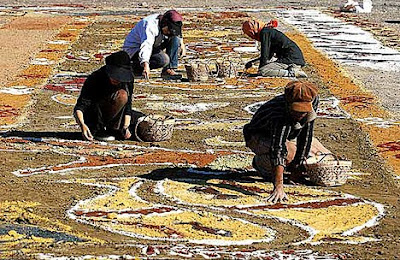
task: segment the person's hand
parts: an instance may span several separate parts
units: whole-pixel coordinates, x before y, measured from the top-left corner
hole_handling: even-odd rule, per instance
[[[150,70],[149,63],[145,62],[143,65],[143,72],[142,74],[145,79],[148,80],[150,75]]]
[[[281,203],[289,200],[288,199],[288,198],[285,192],[284,193],[283,185],[276,185],[274,188],[273,192],[271,194],[267,199],[268,202],[277,203],[277,202]]]
[[[253,65],[254,64],[250,61],[245,64],[245,69],[248,69],[252,67]]]
[[[125,140],[130,139],[132,135],[129,129],[130,128],[124,128],[123,131],[123,137]]]
[[[93,141],[93,135],[92,135],[90,130],[88,126],[85,123],[84,126],[83,124],[81,128],[82,132],[82,135],[84,140]]]

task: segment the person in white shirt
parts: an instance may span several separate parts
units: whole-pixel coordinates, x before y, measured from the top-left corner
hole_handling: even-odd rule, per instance
[[[372,0],[364,0],[363,3],[362,8],[357,1],[352,0],[348,0],[347,3],[342,6],[341,9],[342,12],[346,12],[365,13],[370,13],[372,10]]]
[[[141,75],[149,79],[151,69],[163,68],[161,76],[165,79],[179,79],[183,76],[176,73],[175,69],[178,67],[178,61],[179,51],[181,48],[183,55],[185,52],[185,47],[182,38],[182,16],[176,10],[170,10],[163,14],[154,14],[146,17],[136,24],[126,38],[122,49],[127,52],[131,58],[133,70],[136,76]]]

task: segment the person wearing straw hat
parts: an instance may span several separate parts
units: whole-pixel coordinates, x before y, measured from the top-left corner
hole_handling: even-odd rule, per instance
[[[291,172],[290,178],[296,182],[301,175],[299,173],[303,171],[304,160],[318,152],[325,153],[330,153],[317,139],[313,138],[314,121],[316,118],[316,110],[319,103],[319,99],[316,86],[309,82],[291,81],[285,88],[284,94],[278,96],[270,100],[261,106],[254,115],[250,122],[244,126],[243,132],[246,144],[255,154],[253,161],[253,167],[264,177],[268,179],[272,179],[274,186],[274,190],[267,200],[274,203],[287,201],[287,197],[283,188],[283,174],[285,170]]]
[[[179,50],[182,50],[182,56],[186,51],[182,38],[182,25],[183,17],[175,10],[170,10],[162,14],[154,14],[146,17],[136,24],[135,26],[127,36],[123,45],[123,49],[128,53],[132,61],[133,70],[135,75],[141,75],[147,79],[149,78],[151,69],[162,68],[161,76],[165,79],[170,79],[175,80],[183,77],[175,71],[178,66],[178,62]]]
[[[83,139],[91,141],[95,139],[103,141],[114,141],[116,136],[122,139],[129,139],[132,135],[129,129],[131,123],[132,111],[133,75],[129,55],[124,51],[120,51],[107,56],[105,60],[106,65],[90,74],[84,83],[81,92],[74,109],[74,116],[82,132]]]
[[[250,61],[246,63],[245,68],[247,69],[251,68],[256,61],[259,61],[259,65],[258,74],[262,76],[271,77],[296,77],[303,78],[308,76],[300,68],[305,65],[305,61],[302,52],[296,43],[294,42],[283,33],[276,29],[279,23],[275,20],[272,20],[267,24],[257,20],[247,20],[242,25],[242,29],[245,34],[251,38],[260,42],[261,50],[261,56],[258,58]]]

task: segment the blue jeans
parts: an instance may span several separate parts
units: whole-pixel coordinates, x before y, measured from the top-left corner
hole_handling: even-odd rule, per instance
[[[170,62],[167,67],[170,68],[175,69],[178,67],[178,63],[180,43],[181,41],[179,37],[175,36],[174,36],[167,42],[166,47],[166,52],[170,59]]]

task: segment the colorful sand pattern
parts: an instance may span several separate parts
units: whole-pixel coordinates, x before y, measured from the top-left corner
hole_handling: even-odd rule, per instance
[[[74,158],[68,163],[49,165],[44,162],[42,166],[35,168],[21,168],[11,173],[19,177],[38,175],[88,173],[105,168],[152,166],[156,168],[176,167],[189,168],[192,178],[154,180],[136,177],[105,179],[78,179],[61,181],[67,185],[71,183],[94,186],[108,190],[103,194],[82,200],[66,211],[68,217],[82,223],[134,238],[138,241],[143,255],[154,256],[161,254],[172,257],[195,256],[207,258],[242,257],[273,257],[298,256],[302,259],[313,259],[319,255],[311,251],[299,251],[277,252],[254,250],[227,249],[226,245],[246,245],[254,243],[272,243],[276,238],[276,227],[264,225],[262,219],[272,219],[281,225],[291,225],[303,230],[309,235],[299,243],[363,243],[373,239],[355,234],[360,230],[377,224],[384,215],[383,205],[347,194],[305,186],[286,186],[290,199],[287,204],[272,205],[264,200],[272,190],[271,184],[257,181],[229,180],[218,178],[218,173],[222,175],[251,169],[251,154],[243,151],[217,150],[198,151],[169,149],[158,147],[147,147],[130,144],[108,144],[46,138],[1,137],[0,150],[15,153],[28,151],[68,155]],[[113,33],[105,31],[102,35],[115,36],[105,49],[90,50],[84,53],[67,53],[71,46],[93,20],[81,20],[77,18],[60,30],[59,34],[39,52],[17,81],[0,90],[0,118],[1,127],[8,127],[21,121],[24,109],[31,101],[31,94],[42,89],[54,92],[51,99],[63,105],[73,106],[86,74],[79,71],[57,77],[52,75],[60,61],[92,64],[103,60],[106,55],[118,49],[124,34],[130,30],[129,26]],[[139,80],[136,86],[163,88],[181,91],[182,95],[176,94],[156,95],[149,92],[140,94],[135,98],[148,101],[148,110],[168,111],[182,117],[176,127],[181,130],[203,130],[240,131],[248,119],[218,118],[206,121],[200,114],[225,108],[241,95],[252,100],[240,107],[253,111],[252,104],[261,102],[279,93],[291,79],[257,78],[236,78],[198,84],[179,82],[166,84],[158,79],[150,79],[150,83]],[[345,77],[333,62],[310,46],[310,42],[300,34],[291,35],[304,51],[306,59],[317,71],[330,88],[335,97],[327,98],[319,115],[334,119],[352,117],[360,121],[364,129],[368,131],[383,157],[399,172],[400,166],[399,144],[397,139],[400,126],[376,102],[375,98]],[[238,33],[240,22],[248,14],[239,12],[204,13],[195,17],[187,14],[190,20],[215,18],[214,25],[233,20],[234,26],[222,32],[208,33],[204,28],[195,28],[196,22],[189,22],[188,27],[196,29],[186,35],[190,54],[196,59],[201,60],[231,55],[238,63],[238,68],[243,66],[242,53],[231,53],[234,47],[248,47],[254,45]],[[54,223],[27,210],[40,205],[35,202],[14,202],[1,202],[0,208],[5,214],[7,221],[13,221],[22,215],[32,220],[32,224],[43,229],[67,234],[82,242],[103,243],[99,239],[86,237],[70,227],[61,223]],[[24,234],[11,230],[0,236],[0,249],[7,249],[26,243],[54,243],[57,239]],[[243,142],[227,141],[220,135],[203,140],[207,147],[227,149],[243,147]],[[210,102],[196,101],[200,94],[191,94],[190,90],[203,91],[232,91],[226,95],[204,98]],[[160,245],[155,241],[171,241],[180,245]],[[151,193],[159,195],[159,200],[145,194],[151,186]],[[83,7],[75,6],[67,12],[81,11]],[[231,100],[216,103],[220,97]],[[40,259],[48,259],[49,255],[39,255]],[[156,244],[147,246],[147,240],[151,240]],[[326,259],[338,257],[333,255],[326,255]],[[203,244],[189,247],[188,243]],[[292,242],[299,240],[300,234]],[[204,179],[205,175],[214,177]]]

